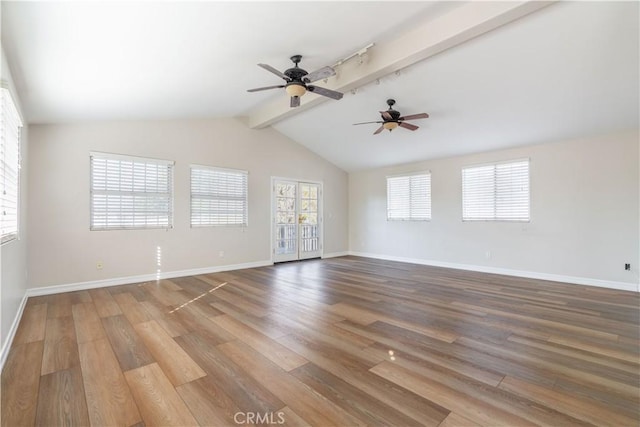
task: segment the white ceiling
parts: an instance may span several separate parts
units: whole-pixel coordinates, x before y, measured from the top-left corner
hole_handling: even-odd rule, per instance
[[[290,66],[289,55],[304,54],[302,65],[309,71],[333,63],[370,43],[383,41],[444,14],[464,3],[456,2],[51,2],[2,2],[2,41],[29,123],[49,123],[94,120],[192,118],[242,116],[285,94],[278,91],[247,93],[248,88],[279,84],[281,80],[256,66],[259,61],[283,70]],[[639,4],[635,2],[571,2],[552,5],[498,29],[358,89],[355,94],[347,93],[341,101],[328,101],[274,124],[277,130],[348,171],[595,134],[639,128]],[[396,109],[405,114],[428,112],[431,118],[412,122],[422,127],[416,132],[400,129],[373,136],[376,125],[351,126],[356,122],[377,120],[387,98],[397,99]]]

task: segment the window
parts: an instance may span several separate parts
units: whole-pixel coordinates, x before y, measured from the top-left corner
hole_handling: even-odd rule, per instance
[[[387,177],[387,220],[431,220],[431,181],[430,172],[416,175]]]
[[[206,226],[228,226],[233,225],[246,226],[248,222],[248,172],[244,171],[192,165],[191,170],[191,227]]]
[[[169,161],[100,153],[91,153],[91,230],[166,228],[171,228],[173,223],[172,210],[173,162]]]
[[[19,195],[20,173],[20,135],[22,123],[16,107],[10,94],[6,88],[1,88],[1,94],[2,112],[0,134],[0,229],[0,243],[5,243],[18,238],[19,225]]]
[[[516,161],[465,168],[462,170],[463,200],[463,220],[468,221],[478,220],[497,221],[530,221],[529,174],[529,159]]]

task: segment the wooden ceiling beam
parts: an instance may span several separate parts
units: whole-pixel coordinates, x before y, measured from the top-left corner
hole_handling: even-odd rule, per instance
[[[382,40],[374,40],[375,45],[368,50],[362,61],[354,60],[347,61],[336,67],[336,75],[325,82],[320,80],[317,85],[341,92],[347,92],[362,86],[428,58],[537,11],[556,2],[530,0],[515,2],[468,2],[444,14],[392,39]],[[250,113],[247,124],[252,128],[263,128],[311,108],[325,101],[336,102],[315,94],[307,93],[301,99],[300,107],[290,109],[289,100],[285,95],[266,104],[260,106]]]

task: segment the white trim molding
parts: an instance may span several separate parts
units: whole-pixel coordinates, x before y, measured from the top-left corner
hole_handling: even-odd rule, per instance
[[[347,251],[343,251],[341,252],[323,253],[321,258],[323,259],[330,258],[341,257],[350,255],[351,254]]]
[[[401,257],[386,255],[353,251],[349,251],[349,255],[377,259],[431,266],[488,273],[543,280],[590,286],[636,292],[640,292],[640,283],[636,284],[632,283],[612,281],[582,277],[518,270],[495,267],[463,264],[431,260]]]
[[[25,308],[28,296],[25,294],[22,299],[17,311],[16,315],[12,323],[5,341],[2,345],[0,352],[0,374],[3,369],[16,333]]]
[[[165,279],[215,273],[220,272],[260,267],[274,265],[270,260],[252,262],[200,268],[147,274],[93,281],[81,282],[31,288],[27,289],[26,294],[27,297],[53,294],[106,287],[160,280]]]

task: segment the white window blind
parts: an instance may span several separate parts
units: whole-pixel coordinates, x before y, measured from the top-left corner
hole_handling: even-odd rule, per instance
[[[425,173],[416,175],[387,177],[387,220],[431,220],[431,177],[430,173]]]
[[[248,222],[248,172],[244,171],[192,165],[191,170],[191,223],[192,227],[205,226],[226,226],[233,225],[246,226]]]
[[[100,153],[91,153],[91,230],[162,228],[171,228],[173,224],[172,209],[173,169],[174,162],[169,161]]]
[[[20,136],[22,123],[16,107],[10,94],[6,88],[1,88],[1,101],[2,109],[1,113],[0,144],[0,226],[1,236],[0,243],[10,242],[18,237],[19,221],[19,195],[20,173]]]
[[[493,221],[529,221],[530,217],[529,160],[523,160],[464,168],[462,172],[463,190],[463,220],[468,221],[478,220]]]

